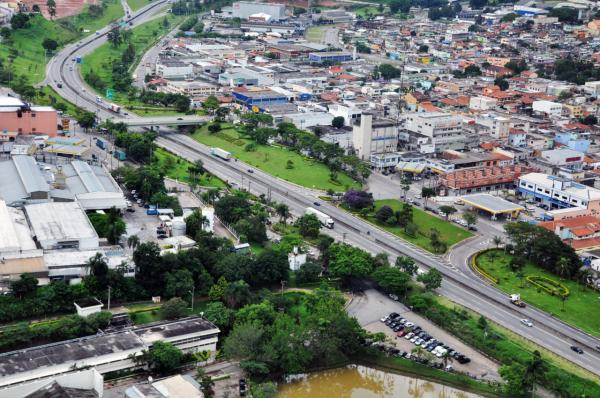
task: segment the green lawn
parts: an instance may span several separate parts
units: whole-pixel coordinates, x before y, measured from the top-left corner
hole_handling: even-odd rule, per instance
[[[51,86],[45,86],[38,90],[38,94],[33,102],[38,105],[47,105],[56,107],[58,104],[62,105],[58,108],[63,108],[66,115],[73,116],[78,114],[80,109],[73,104],[67,101],[57,94]]]
[[[364,18],[368,15],[373,16],[381,15],[383,13],[379,11],[378,7],[372,6],[366,6],[355,10],[356,17],[360,16]]]
[[[120,0],[103,0],[106,5],[101,16],[93,16],[88,13],[89,6],[87,4],[80,14],[58,19],[57,22],[72,30],[80,32],[82,36],[86,36],[90,34],[94,34],[96,30],[99,30],[114,21],[124,16],[124,11],[122,6]],[[88,32],[83,32],[85,30]]]
[[[156,148],[154,154],[155,162],[159,165],[160,169],[166,171],[166,176],[184,182],[189,183],[190,180],[188,171],[188,167],[192,165],[190,162],[177,156],[172,154],[161,148]],[[207,173],[204,174],[199,180],[197,184],[201,186],[220,188],[224,188],[225,186],[224,182],[217,178]]]
[[[419,230],[416,236],[411,236],[405,233],[404,228],[397,225],[382,224],[374,216],[375,212],[380,208],[386,205],[397,211],[401,208],[403,202],[395,199],[388,199],[384,200],[379,200],[375,201],[375,211],[369,215],[366,219],[372,223],[403,239],[408,241],[433,253],[434,251],[430,243],[429,234],[432,228],[437,229],[440,233],[441,240],[445,242],[449,247],[473,235],[472,233],[450,222],[432,215],[418,208],[413,206],[413,222],[417,225]]]
[[[320,42],[325,30],[331,26],[312,26],[307,29],[305,33],[305,37],[308,41],[313,42],[319,43]]]
[[[508,294],[518,293],[524,301],[554,315],[558,318],[579,328],[595,336],[600,337],[600,311],[591,310],[600,306],[600,293],[590,288],[585,288],[580,284],[571,280],[562,280],[557,276],[529,263],[522,270],[523,276],[522,280],[507,267],[512,257],[501,250],[495,250],[480,254],[477,260],[479,267],[501,281],[495,286]],[[565,312],[562,311],[562,301],[556,296],[552,296],[544,291],[540,291],[525,280],[526,276],[543,276],[559,282],[571,291],[565,303]]]
[[[163,320],[159,308],[154,308],[160,306],[160,304],[155,304],[151,303],[147,304],[127,306],[134,324],[139,325]],[[198,301],[198,298],[194,303],[194,309],[188,308],[186,312],[186,316],[197,315],[204,311],[209,303],[208,301]],[[181,298],[189,304],[189,294],[188,297]],[[148,311],[144,311],[145,308],[152,309]],[[130,312],[135,312],[134,315]]]
[[[151,3],[151,0],[127,0],[127,2],[129,6],[134,12]]]
[[[245,145],[253,141],[244,138],[230,125],[224,125],[225,129],[216,134],[209,134],[207,125],[200,128],[193,136],[197,141],[209,146],[221,148],[230,152],[237,158],[270,174],[305,187],[323,190],[333,189],[335,191],[344,191],[348,188],[359,188],[360,184],[347,175],[342,173],[338,175],[339,182],[330,181],[329,170],[324,164],[305,157],[284,147],[277,146],[257,145],[256,151],[248,152],[244,150]],[[285,168],[289,159],[293,162],[293,169]]]
[[[107,42],[85,57],[80,70],[82,77],[93,70],[99,76],[104,83],[106,87],[113,87],[112,72],[112,64],[121,59],[122,54],[128,44],[122,42],[118,47],[114,47],[111,43]],[[163,17],[154,19],[132,29],[132,36],[131,41],[135,48],[138,60],[134,61],[133,65],[137,65],[139,58],[178,22],[181,18],[168,14],[169,26],[163,26]],[[178,113],[173,109],[149,106],[138,101],[129,99],[126,93],[115,92],[113,99],[109,101],[117,103],[143,116],[173,115]],[[98,92],[101,96],[105,96],[105,92]]]

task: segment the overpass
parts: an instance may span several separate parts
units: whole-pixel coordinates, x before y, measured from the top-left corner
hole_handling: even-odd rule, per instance
[[[182,116],[167,116],[145,117],[129,116],[131,117],[120,118],[114,121],[122,122],[130,127],[150,127],[148,128],[163,126],[176,126],[199,125],[203,124],[211,120],[211,117],[207,116],[187,115]]]

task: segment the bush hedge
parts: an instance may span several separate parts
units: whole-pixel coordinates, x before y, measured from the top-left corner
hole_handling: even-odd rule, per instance
[[[486,271],[479,267],[477,260],[479,256],[484,254],[488,252],[490,249],[485,249],[485,250],[475,253],[471,258],[470,263],[472,268],[478,273],[485,278],[491,282],[495,284],[497,284],[500,282],[498,278],[486,272]],[[491,250],[495,250],[497,249],[493,249]]]
[[[565,286],[558,282],[549,278],[541,276],[527,276],[526,280],[530,283],[545,291],[551,295],[556,296],[568,297],[570,293],[569,289]]]

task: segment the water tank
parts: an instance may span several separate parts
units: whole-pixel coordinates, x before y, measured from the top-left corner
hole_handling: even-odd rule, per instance
[[[182,217],[176,217],[171,221],[172,225],[172,236],[184,236],[186,232],[186,224]]]

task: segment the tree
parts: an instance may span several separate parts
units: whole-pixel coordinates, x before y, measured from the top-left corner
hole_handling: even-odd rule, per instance
[[[548,369],[547,365],[541,357],[540,351],[535,350],[532,357],[525,366],[525,371],[524,378],[526,382],[530,385],[530,389],[533,397],[535,393],[536,386],[539,382],[543,380],[545,374]]]
[[[520,363],[514,361],[509,365],[504,365],[499,368],[499,373],[505,382],[502,388],[503,392],[509,397],[526,397],[528,392],[528,387],[525,376],[526,372],[525,366]]]
[[[476,224],[478,219],[478,217],[477,213],[469,211],[463,214],[463,220],[467,223],[467,227],[470,227]]]
[[[22,29],[28,28],[30,25],[30,18],[28,14],[20,13],[15,13],[11,19],[11,27],[13,30]]]
[[[76,116],[77,123],[87,132],[89,128],[93,127],[96,123],[96,117],[95,113],[85,111],[80,113]]]
[[[275,206],[275,210],[277,214],[280,218],[280,222],[283,222],[283,224],[286,224],[287,219],[291,216],[288,205],[284,203],[279,203]]]
[[[165,273],[165,282],[164,295],[168,297],[182,297],[190,295],[194,287],[194,280],[192,272],[187,269],[179,269],[172,272]]]
[[[408,13],[412,4],[410,0],[392,0],[389,4],[390,10],[392,14],[396,14],[399,11],[405,14]]]
[[[221,302],[210,302],[206,307],[204,311],[204,317],[213,323],[225,334],[230,330],[233,324],[235,312],[227,307]]]
[[[445,369],[448,365],[448,362],[452,363],[453,362],[453,358],[448,350],[444,351],[441,358],[442,359],[444,366]]]
[[[496,247],[497,250],[499,247],[503,242],[502,238],[500,236],[496,235],[495,235],[492,240],[493,243]]]
[[[309,283],[318,281],[320,275],[322,271],[322,266],[318,263],[314,261],[308,261],[301,265],[296,273],[296,281],[299,283]]]
[[[408,289],[410,278],[409,274],[406,273],[397,268],[389,267],[380,267],[375,270],[372,275],[373,280],[383,289],[387,292],[400,294],[404,295]]]
[[[217,283],[212,286],[211,287],[209,291],[209,299],[213,301],[218,301],[223,299],[225,292],[229,285],[229,282],[225,279],[226,278],[222,276],[218,279]]]
[[[503,22],[512,22],[519,16],[515,13],[511,13],[513,12],[506,14],[502,17],[500,21]]]
[[[399,78],[401,75],[401,70],[390,64],[381,64],[377,69],[382,78],[386,80],[390,80],[392,79]]]
[[[38,279],[27,273],[23,273],[18,280],[11,282],[11,289],[14,295],[20,299],[22,299],[30,295],[36,291],[38,284]]]
[[[345,244],[336,244],[331,245],[329,249],[329,270],[332,275],[341,278],[346,282],[353,278],[363,278],[371,274],[374,265],[373,260],[370,254],[358,248]]]
[[[251,263],[250,268],[249,281],[253,287],[268,287],[280,283],[281,280],[288,281],[289,267],[287,253],[271,249],[267,249],[256,257],[255,261]]]
[[[442,275],[437,269],[433,268],[428,271],[428,272],[421,274],[417,277],[417,281],[422,282],[427,290],[434,290],[440,287],[442,282]]]
[[[380,223],[384,223],[394,216],[394,212],[390,206],[384,205],[376,211],[375,217]]]
[[[313,214],[306,214],[298,218],[294,224],[298,229],[300,234],[304,237],[318,237],[321,226],[321,223],[317,217]]]
[[[342,128],[344,125],[345,121],[343,116],[337,116],[333,118],[331,123],[332,127],[337,128]]]
[[[565,277],[569,278],[571,270],[570,269],[570,262],[568,258],[564,257],[560,257],[557,262],[556,265],[555,271],[557,275],[559,275],[563,280]]]
[[[46,6],[47,5],[48,12],[52,20],[56,15],[56,4],[55,0],[47,0]]]
[[[343,196],[342,201],[352,209],[359,210],[365,208],[372,207],[373,203],[373,199],[372,194],[365,191],[361,191],[353,189],[349,189]]]
[[[437,195],[437,192],[435,188],[423,187],[421,191],[421,195],[424,200],[424,205],[427,206],[427,202],[429,198],[434,197]]]
[[[418,267],[413,259],[409,257],[405,256],[400,256],[396,258],[395,265],[397,267],[401,270],[406,273],[410,276],[414,276],[417,272],[418,271]]]
[[[115,26],[108,32],[107,37],[108,41],[112,44],[112,46],[116,48],[117,47],[122,43],[122,37],[120,28],[117,26]]]
[[[40,7],[38,6],[40,5],[34,4],[32,7],[32,12],[35,13],[40,13],[41,11]]]
[[[469,4],[472,9],[481,9],[487,5],[488,1],[489,0],[469,0]]]
[[[224,292],[223,298],[226,305],[230,308],[239,308],[248,302],[250,298],[250,290],[249,286],[246,282],[242,280],[237,281],[229,284]]]
[[[586,116],[581,120],[581,123],[592,126],[598,124],[598,120],[596,116],[591,114]]]
[[[228,223],[234,223],[244,218],[247,218],[250,214],[250,203],[243,197],[235,195],[226,195],[218,200],[215,205],[215,212],[219,219]]]
[[[49,52],[52,52],[58,48],[58,43],[54,40],[49,38],[45,38],[42,43],[42,47]]]
[[[494,84],[499,87],[501,91],[506,91],[509,87],[510,86],[508,81],[504,78],[503,77],[499,77],[494,80]]]
[[[203,231],[206,226],[207,226],[209,221],[206,217],[202,215],[201,209],[195,209],[190,215],[185,218],[186,228],[186,235],[191,236],[189,237],[195,238],[199,232]]]
[[[135,251],[135,249],[139,246],[140,242],[140,240],[138,236],[136,235],[132,235],[128,237],[127,242],[128,247]]]
[[[449,216],[457,212],[457,210],[455,207],[448,205],[441,205],[439,209],[445,216],[445,217],[448,221]]]
[[[169,342],[157,341],[152,344],[152,346],[149,351],[148,359],[149,367],[159,373],[168,373],[181,365],[183,358],[183,354],[180,349],[179,349]]]
[[[182,317],[186,315],[187,309],[187,305],[182,299],[178,297],[174,297],[169,300],[161,306],[160,311],[163,318],[168,319],[177,319]]]
[[[277,385],[273,382],[265,382],[254,386],[252,390],[252,396],[255,398],[276,398],[278,394]]]

